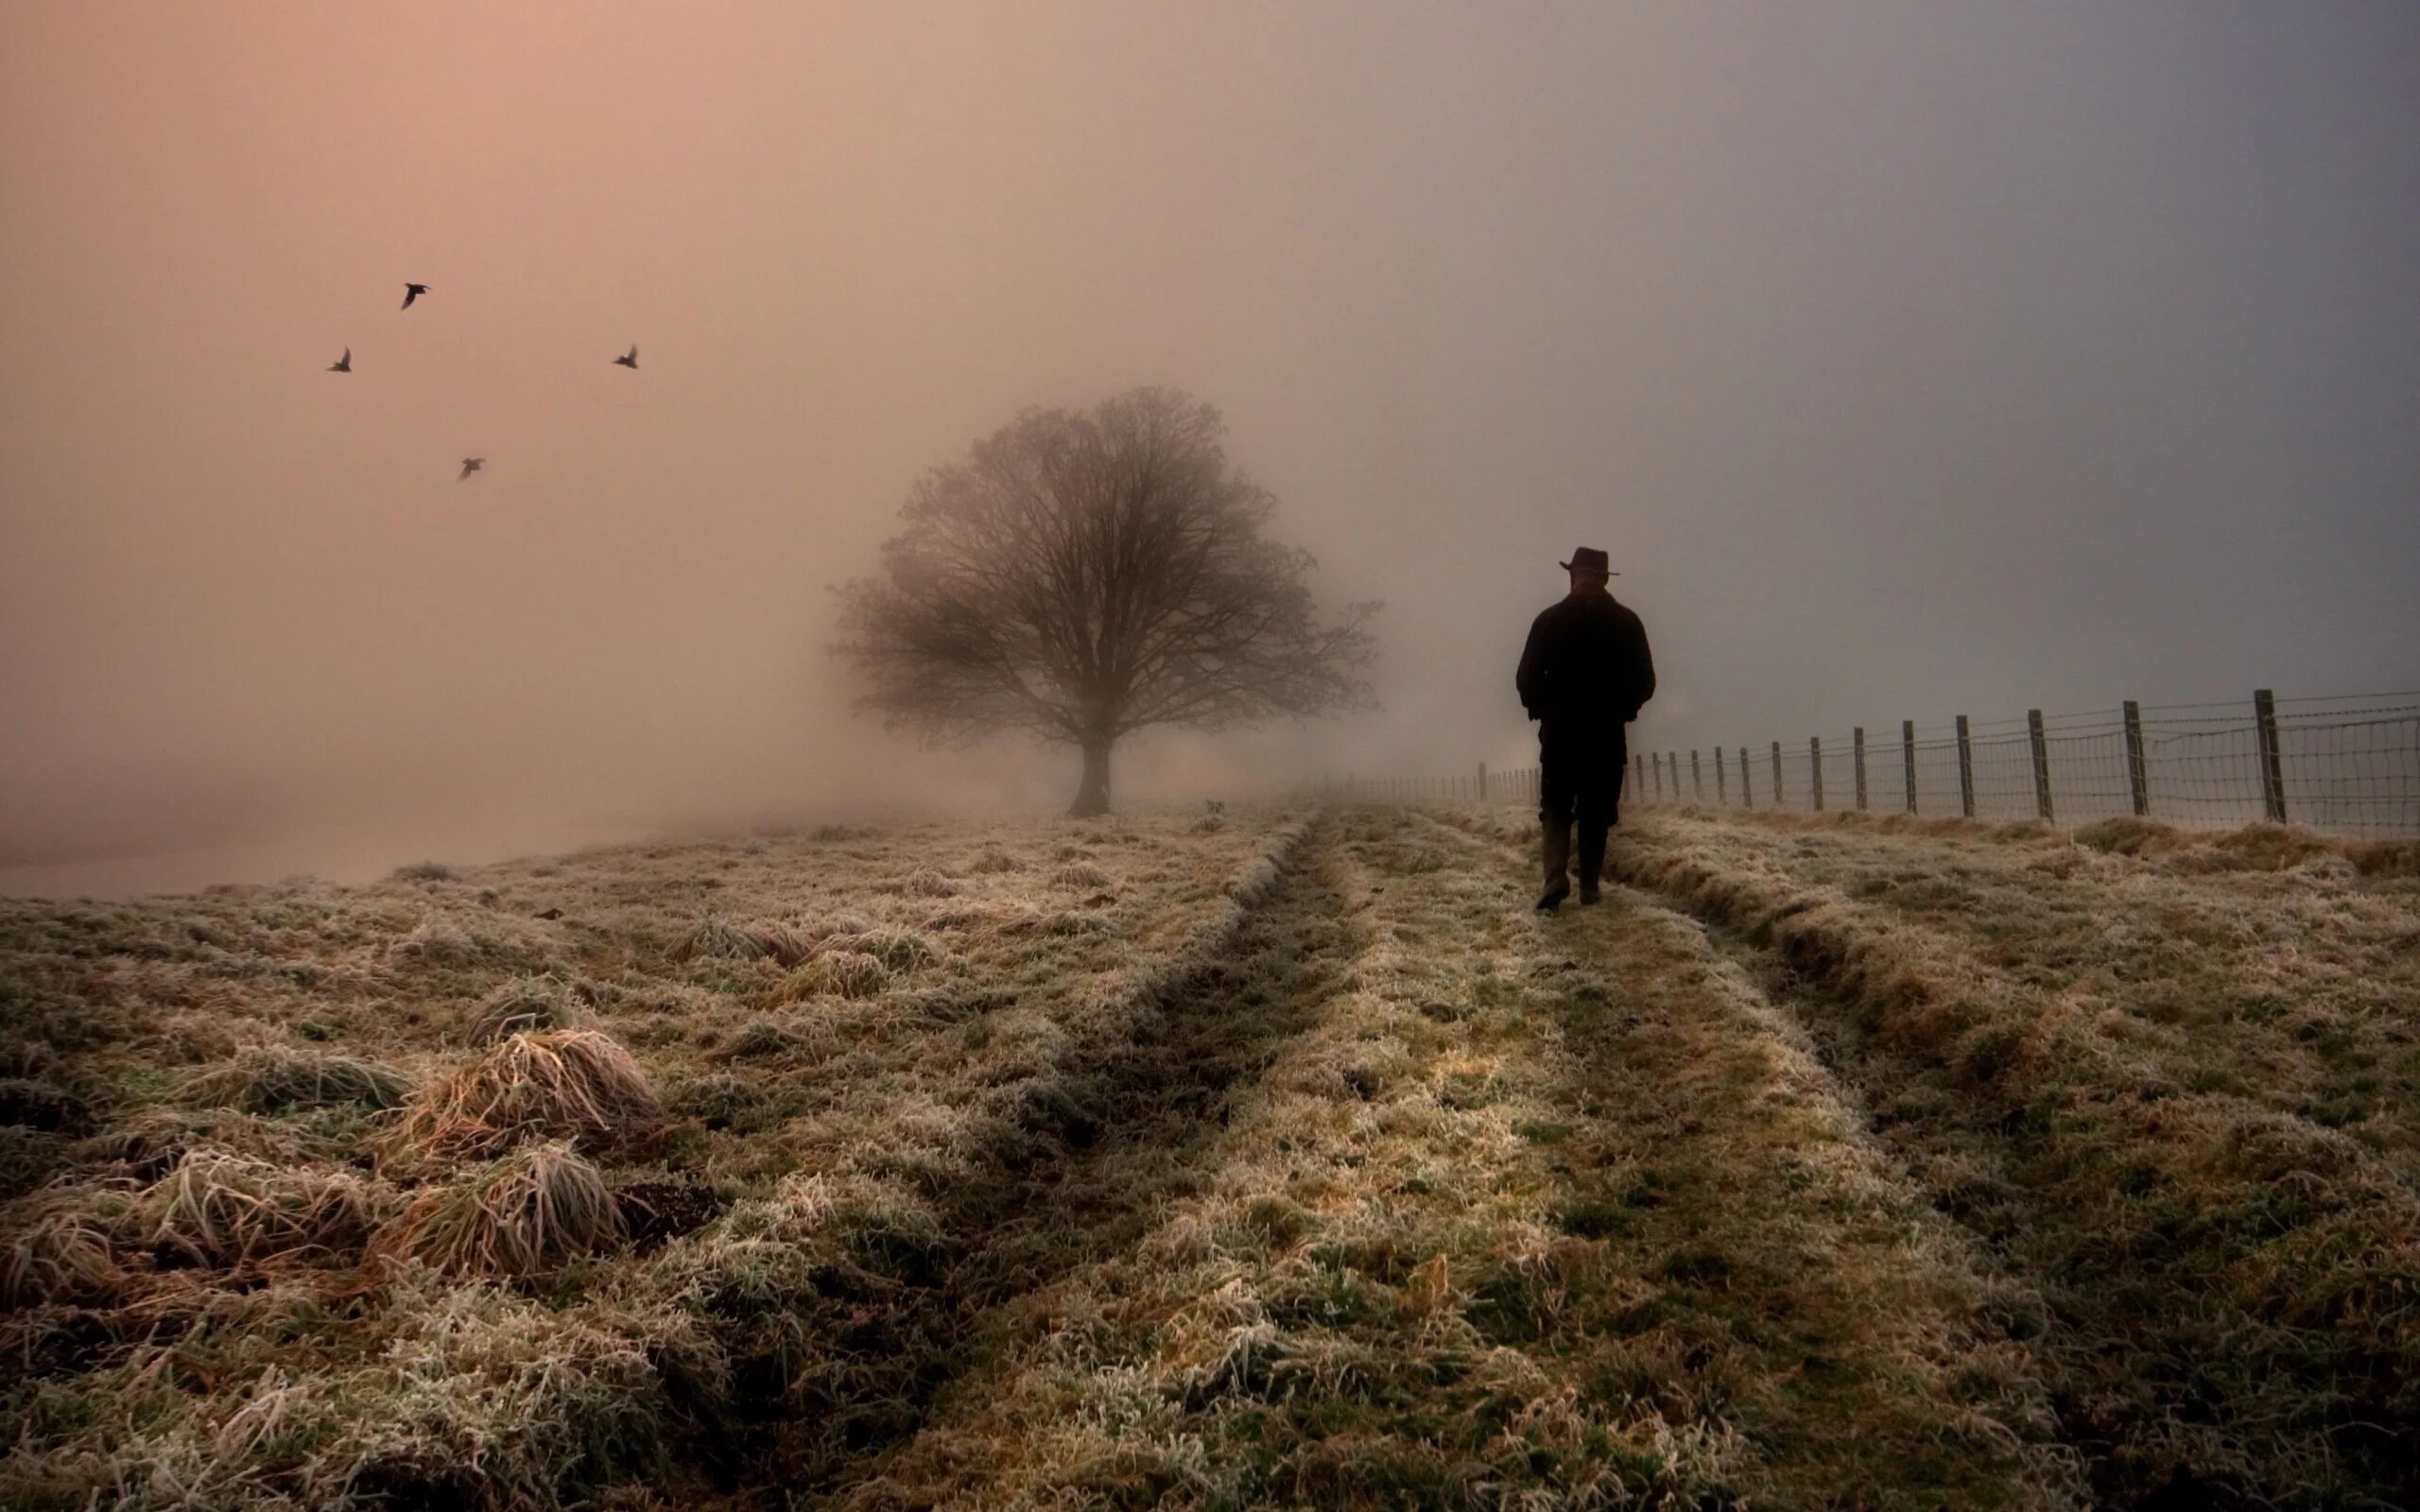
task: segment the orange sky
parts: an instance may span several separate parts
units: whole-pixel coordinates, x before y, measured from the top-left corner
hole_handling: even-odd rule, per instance
[[[1073,764],[1010,745],[926,759],[847,714],[824,586],[868,569],[913,477],[1032,403],[1083,404],[1139,382],[1184,387],[1227,411],[1235,458],[1273,488],[1334,596],[1388,598],[1384,713],[1344,728],[1155,743],[1120,765],[1129,796],[1195,794],[1278,765],[1455,770],[1525,751],[1509,664],[1571,544],[1611,546],[1668,674],[1648,738],[1686,744],[1858,721],[2386,683],[2412,671],[2420,237],[2420,31],[2398,7],[2333,7],[2298,26],[2258,7],[1856,8],[1357,5],[21,5],[0,24],[0,887],[165,885],[300,868],[355,874],[424,854],[482,855],[709,816],[940,799],[1039,805],[1063,799]],[[182,847],[188,863],[74,873],[21,866]]]

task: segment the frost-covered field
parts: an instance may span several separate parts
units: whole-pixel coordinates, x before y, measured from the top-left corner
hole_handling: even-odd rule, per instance
[[[1,1503],[40,1506],[1663,1507],[2408,1504],[2420,1414],[2420,885],[2413,855],[2255,830],[2225,836],[1651,814],[1618,836],[1604,906],[1533,916],[1527,816],[1510,809],[1358,809],[776,836],[611,850],[471,870],[414,867],[375,886],[234,888],[136,903],[0,902],[0,1189]]]

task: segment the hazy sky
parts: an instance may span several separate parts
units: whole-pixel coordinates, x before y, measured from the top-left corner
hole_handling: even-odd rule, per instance
[[[1637,732],[1659,747],[2144,700],[2411,688],[2420,675],[2420,16],[2412,4],[1291,5],[144,5],[0,0],[0,891],[377,871],[424,854],[464,859],[724,816],[947,802],[1063,803],[1076,762],[1008,743],[930,759],[848,713],[826,585],[869,570],[911,481],[1030,404],[1083,404],[1141,382],[1181,386],[1223,408],[1234,457],[1281,497],[1280,533],[1313,548],[1335,598],[1383,597],[1382,713],[1334,726],[1148,742],[1121,754],[1121,798],[1215,792],[1281,769],[1460,770],[1530,750],[1510,668],[1571,545],[1607,546],[1651,631],[1665,686]]]

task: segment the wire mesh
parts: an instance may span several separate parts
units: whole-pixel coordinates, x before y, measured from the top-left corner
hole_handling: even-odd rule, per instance
[[[2277,817],[2325,833],[2366,838],[2420,838],[2420,692],[2137,706],[1925,725],[1869,725],[1863,740],[1863,808],[1870,813],[2009,820],[2048,816],[2073,826],[2138,814],[2180,827],[2229,827]],[[1632,805],[1685,803],[1737,809],[1814,811],[1839,812],[1858,809],[1858,735],[1854,730],[1690,748],[1636,747],[1623,772],[1622,802]],[[1350,799],[1380,802],[1537,801],[1539,768],[1529,765],[1448,777],[1341,778],[1326,789]]]

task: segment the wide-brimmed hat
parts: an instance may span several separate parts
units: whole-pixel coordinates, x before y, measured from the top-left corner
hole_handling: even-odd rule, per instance
[[[1582,547],[1574,550],[1571,559],[1559,564],[1566,570],[1578,570],[1613,576],[1619,576],[1610,571],[1610,558],[1606,552],[1599,548]]]

